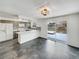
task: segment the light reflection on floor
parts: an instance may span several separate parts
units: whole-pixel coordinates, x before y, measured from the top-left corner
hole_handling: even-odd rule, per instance
[[[47,38],[53,40],[60,41],[67,42],[68,39],[67,34],[59,33],[55,33],[57,34],[47,34]]]

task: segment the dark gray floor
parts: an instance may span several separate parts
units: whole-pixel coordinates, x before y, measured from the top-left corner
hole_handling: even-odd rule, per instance
[[[40,38],[33,40],[25,43],[21,45],[17,44],[17,41],[15,40],[10,41],[2,43],[0,43],[0,59],[79,59],[79,49],[76,49],[68,46],[62,43],[54,42],[49,40],[41,39],[43,38]]]

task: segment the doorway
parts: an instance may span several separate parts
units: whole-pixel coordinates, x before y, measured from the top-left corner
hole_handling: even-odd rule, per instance
[[[48,23],[48,30],[47,39],[49,39],[55,41],[66,43],[67,43],[67,38],[68,40],[67,35],[67,21],[66,20],[64,21],[57,21],[53,22],[53,21]]]

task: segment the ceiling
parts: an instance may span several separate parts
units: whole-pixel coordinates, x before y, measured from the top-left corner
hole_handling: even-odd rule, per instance
[[[78,8],[79,4],[79,0],[0,0],[0,11],[5,12],[11,13],[12,14],[18,15],[22,16],[20,15],[34,18],[45,18],[58,16],[72,13],[79,12],[79,6]],[[46,16],[41,15],[39,9],[41,6],[45,6],[44,5],[48,7],[50,10],[49,9],[49,14]]]

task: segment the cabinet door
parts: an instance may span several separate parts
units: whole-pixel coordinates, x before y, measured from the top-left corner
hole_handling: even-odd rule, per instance
[[[2,31],[6,29],[6,27],[4,23],[0,23],[0,30],[2,30]]]
[[[6,30],[7,40],[12,39],[13,39],[13,24],[9,24],[11,23],[7,24],[6,25]]]
[[[1,31],[0,32],[0,42],[5,41],[6,40],[6,36],[5,32]]]

